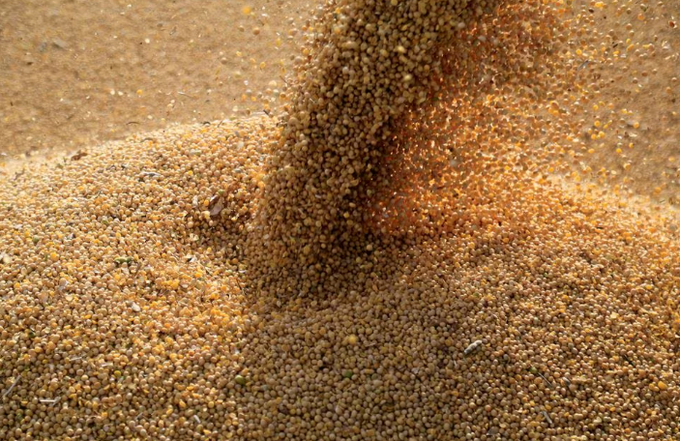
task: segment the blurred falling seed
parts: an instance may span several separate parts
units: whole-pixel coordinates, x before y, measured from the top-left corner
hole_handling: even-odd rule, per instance
[[[589,65],[590,61],[591,60],[587,60],[581,64],[577,69],[577,71],[579,71],[585,68]]]

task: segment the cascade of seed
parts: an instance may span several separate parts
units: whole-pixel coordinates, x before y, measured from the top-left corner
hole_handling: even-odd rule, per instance
[[[425,102],[436,89],[441,60],[436,51],[447,44],[455,31],[464,28],[475,19],[492,10],[497,1],[427,0],[342,0],[328,3],[319,14],[310,39],[303,50],[292,86],[294,94],[283,121],[281,147],[274,151],[267,164],[267,181],[261,205],[262,235],[266,250],[260,262],[252,267],[255,277],[262,283],[269,279],[275,292],[301,294],[320,290],[323,280],[332,273],[335,261],[348,246],[352,233],[360,229],[362,215],[358,203],[375,166],[389,144],[389,136],[407,109]],[[296,282],[291,279],[297,275],[301,279]]]

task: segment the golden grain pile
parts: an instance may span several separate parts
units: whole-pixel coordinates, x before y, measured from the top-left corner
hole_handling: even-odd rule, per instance
[[[306,30],[308,37],[286,94],[291,97],[284,115],[157,132],[89,150],[54,164],[16,174],[0,192],[0,440],[65,439],[518,440],[620,440],[675,439],[680,433],[679,243],[672,217],[602,195],[598,186],[564,184],[556,173],[572,170],[579,134],[573,132],[573,104],[589,93],[576,76],[573,54],[561,46],[577,28],[562,2],[406,1],[343,0],[328,3]]]

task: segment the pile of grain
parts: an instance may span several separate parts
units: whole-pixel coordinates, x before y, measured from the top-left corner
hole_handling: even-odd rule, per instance
[[[679,434],[679,244],[672,218],[601,195],[597,187],[554,184],[549,175],[572,165],[559,157],[570,141],[570,90],[579,84],[561,67],[569,56],[559,49],[562,4],[539,2],[339,0],[325,5],[309,32],[287,94],[292,97],[285,115],[158,132],[99,147],[55,164],[17,174],[0,192],[0,439],[284,439],[335,440],[544,439],[572,440],[669,439]]]

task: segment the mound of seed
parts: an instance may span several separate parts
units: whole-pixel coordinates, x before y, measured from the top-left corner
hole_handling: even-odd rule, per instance
[[[60,163],[16,174],[2,190],[0,228],[0,439],[220,439],[238,429],[238,409],[233,399],[242,324],[256,318],[245,314],[239,280],[243,267],[241,244],[244,226],[250,215],[253,196],[262,182],[261,162],[275,130],[269,118],[153,133],[78,153]]]
[[[594,184],[567,184],[556,173],[571,171],[574,89],[583,92],[559,43],[570,29],[558,19],[567,12],[561,2],[378,2],[346,0],[327,4],[311,26],[296,77],[290,80],[288,112],[278,121],[268,117],[171,129],[80,152],[58,163],[16,173],[0,193],[0,440],[88,439],[495,440],[637,440],[677,438],[680,431],[680,301],[680,242],[672,216],[608,196]],[[367,60],[390,42],[404,47],[377,62]],[[423,47],[432,74],[419,71],[416,55]],[[439,43],[419,46],[409,39],[427,36]],[[358,32],[360,20],[375,24],[375,31]],[[362,89],[363,77],[374,87]]]

